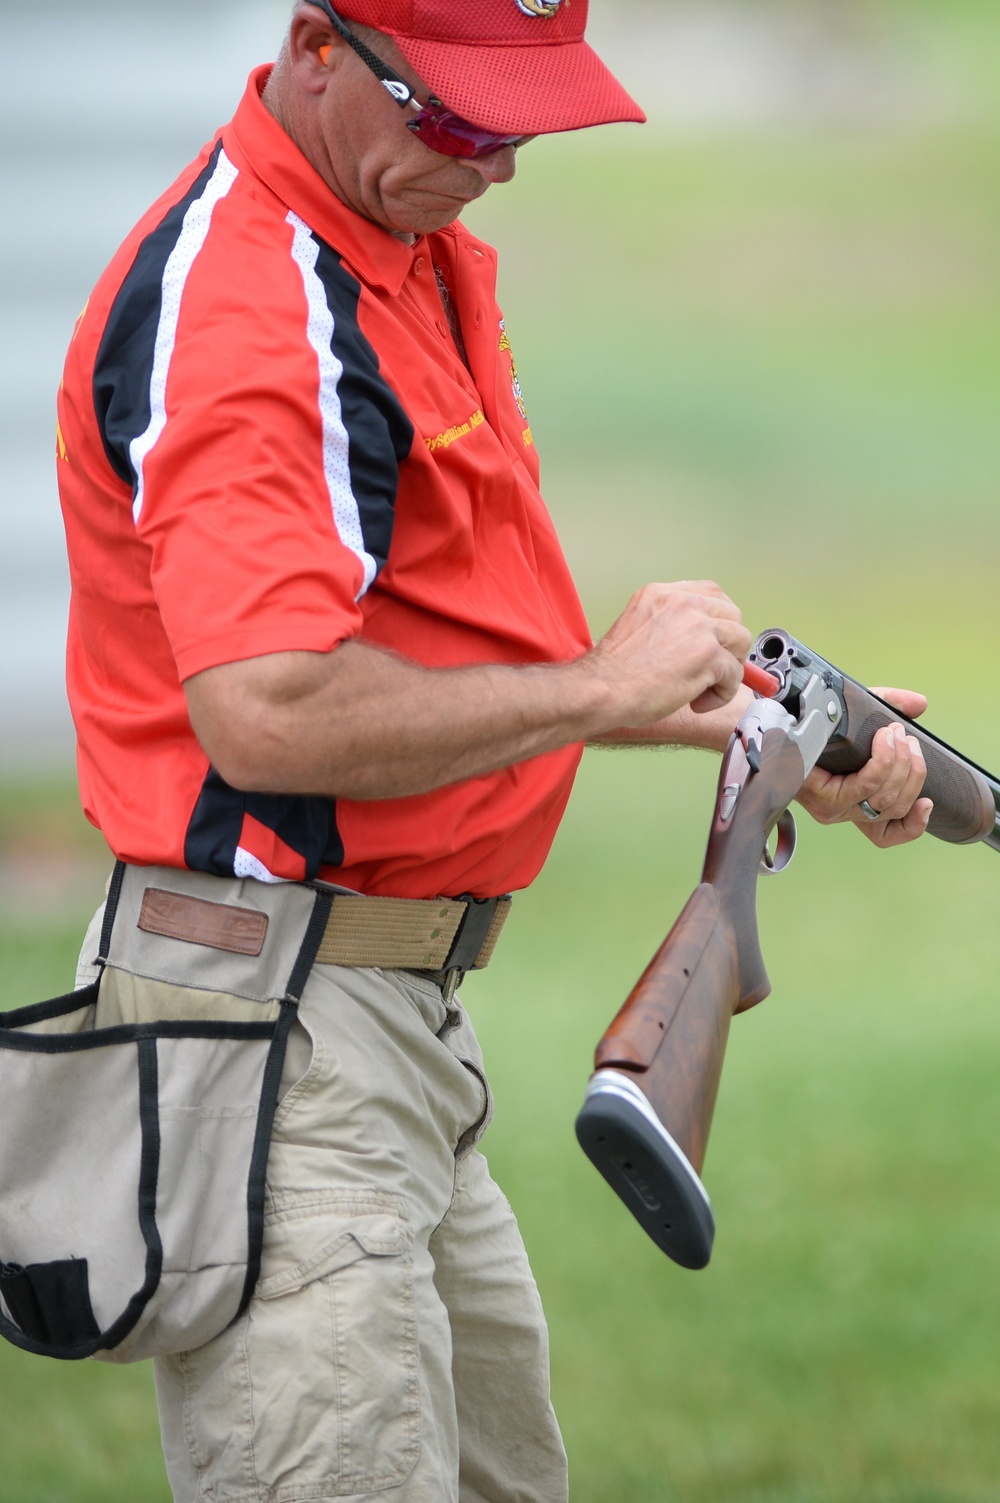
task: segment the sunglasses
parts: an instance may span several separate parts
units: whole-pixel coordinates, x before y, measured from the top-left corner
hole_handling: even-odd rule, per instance
[[[416,113],[405,124],[430,149],[446,156],[474,159],[490,156],[506,147],[519,145],[527,138],[496,133],[472,124],[452,112],[433,94],[423,107],[416,98],[414,90],[351,31],[325,0],[308,0],[326,15],[338,33],[382,84],[402,110],[413,109]],[[331,48],[320,48],[320,55],[325,63]]]

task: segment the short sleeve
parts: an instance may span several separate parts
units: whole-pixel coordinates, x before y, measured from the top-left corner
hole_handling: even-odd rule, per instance
[[[357,311],[364,291],[337,258],[294,214],[265,228],[246,215],[242,241],[225,220],[239,212],[225,184],[225,154],[217,152],[187,196],[143,243],[111,311],[95,366],[94,400],[107,458],[132,493],[135,527],[149,549],[153,593],[182,680],[221,663],[287,650],[329,651],[361,629],[359,601],[384,567],[391,541],[400,463],[413,445],[413,428],[381,372],[377,355],[360,330]]]

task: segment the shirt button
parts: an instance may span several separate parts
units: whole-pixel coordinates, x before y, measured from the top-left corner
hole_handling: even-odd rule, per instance
[[[426,264],[424,256],[418,256],[413,263],[413,270],[414,274],[419,276],[423,273]]]
[[[450,338],[450,332],[447,326],[444,322],[439,320],[437,323],[437,327],[438,331],[443,338],[448,339]]]
[[[474,323],[476,328],[478,329],[482,327],[484,316],[482,309],[476,309],[474,317]]]

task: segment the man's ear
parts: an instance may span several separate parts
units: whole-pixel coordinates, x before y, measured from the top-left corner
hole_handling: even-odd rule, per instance
[[[289,64],[299,86],[309,93],[320,94],[324,92],[332,74],[340,66],[348,46],[316,6],[302,4],[297,7],[292,19],[286,45]]]

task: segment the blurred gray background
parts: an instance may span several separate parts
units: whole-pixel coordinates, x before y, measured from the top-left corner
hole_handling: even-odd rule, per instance
[[[251,66],[272,56],[289,8],[282,0],[248,0],[208,5],[202,0],[163,0],[155,6],[90,1],[47,5],[44,43],[29,6],[0,3],[0,52],[5,84],[0,94],[0,199],[0,574],[0,767],[7,770],[69,763],[73,739],[61,681],[68,587],[54,477],[54,406],[64,353],[77,316],[102,269],[129,228],[234,108]]]
[[[68,586],[54,482],[54,401],[64,352],[73,324],[103,266],[135,220],[233,110],[251,66],[274,55],[289,8],[288,0],[161,1],[155,7],[95,0],[47,4],[44,42],[29,7],[0,0],[0,48],[5,82],[0,103],[0,419],[0,771],[56,770],[72,761],[72,733],[61,684]],[[654,132],[857,125],[874,130],[961,111],[961,100],[924,52],[920,29],[887,25],[879,6],[843,0],[747,3],[598,0],[592,7],[591,38],[649,111]]]

